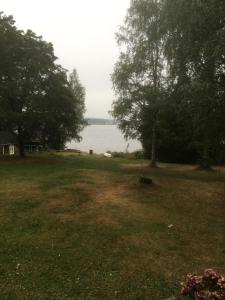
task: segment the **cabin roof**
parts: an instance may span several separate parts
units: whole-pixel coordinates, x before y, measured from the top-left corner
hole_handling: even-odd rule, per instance
[[[17,136],[7,131],[0,131],[0,145],[1,145],[17,144],[18,143],[17,138]]]

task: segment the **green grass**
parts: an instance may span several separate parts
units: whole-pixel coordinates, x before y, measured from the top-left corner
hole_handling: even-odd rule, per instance
[[[213,268],[225,274],[225,168],[220,168],[215,172],[196,171],[193,166],[162,164],[159,169],[149,169],[146,161],[129,160],[120,158],[106,159],[99,156],[51,154],[29,157],[25,159],[11,158],[0,160],[0,299],[101,299],[111,299],[160,300],[179,293],[180,282],[188,272],[200,272],[207,268]],[[138,179],[140,175],[150,176],[154,183],[150,188],[139,184]],[[174,224],[173,228],[168,229],[168,224]]]

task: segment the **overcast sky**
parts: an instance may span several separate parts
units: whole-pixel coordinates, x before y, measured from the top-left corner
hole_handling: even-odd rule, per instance
[[[56,55],[59,59],[59,63],[66,69],[71,70],[75,67],[77,69],[81,82],[86,88],[86,97],[87,117],[108,117],[108,112],[111,108],[113,97],[112,85],[110,79],[110,75],[113,70],[113,66],[118,56],[118,48],[115,39],[115,34],[118,30],[119,25],[122,25],[130,0],[28,0],[0,0],[0,11],[4,11],[7,15],[12,14],[16,22],[17,27],[24,30],[29,29],[33,30],[37,35],[42,35],[45,40],[53,43]]]

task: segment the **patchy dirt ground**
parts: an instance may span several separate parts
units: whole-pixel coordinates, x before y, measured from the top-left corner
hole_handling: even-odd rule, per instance
[[[0,228],[1,232],[0,241],[0,299],[91,299],[131,299],[156,300],[165,299],[179,292],[181,279],[189,272],[200,272],[206,268],[213,268],[225,274],[224,232],[225,224],[225,169],[221,167],[215,172],[197,172],[193,166],[162,165],[157,169],[150,169],[147,162],[120,160],[108,160],[96,157],[65,156],[48,157],[27,159],[25,163],[18,161],[15,168],[13,161],[0,162]],[[146,186],[139,183],[139,176],[146,176],[153,179],[153,185]]]

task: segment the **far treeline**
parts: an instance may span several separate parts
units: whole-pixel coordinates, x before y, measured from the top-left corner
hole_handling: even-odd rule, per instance
[[[86,118],[85,121],[86,121],[88,125],[116,125],[115,121],[110,119],[94,118]]]
[[[39,140],[43,147],[57,149],[63,148],[65,143],[72,138],[79,140],[79,132],[82,130],[85,123],[83,116],[85,111],[85,91],[79,80],[78,74],[75,69],[68,75],[66,70],[56,63],[57,58],[55,57],[52,44],[46,42],[40,37],[30,30],[25,32],[17,29],[12,16],[7,16],[0,12],[0,121],[0,130],[5,130],[17,135],[19,145],[20,155],[24,157],[24,144],[33,140]]]
[[[152,166],[156,166],[156,160],[183,163],[199,163],[202,168],[208,168],[213,164],[225,163],[225,4],[224,0],[132,0],[124,24],[117,34],[117,40],[121,50],[120,56],[116,64],[112,77],[116,98],[113,104],[112,114],[127,137],[134,137],[141,140],[146,156],[151,159]]]

